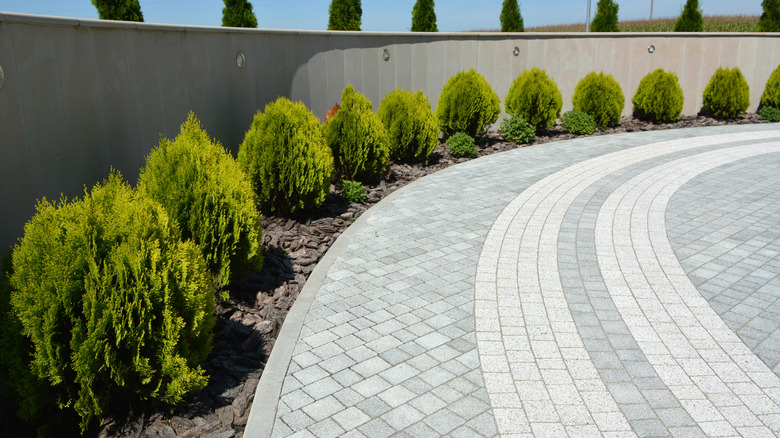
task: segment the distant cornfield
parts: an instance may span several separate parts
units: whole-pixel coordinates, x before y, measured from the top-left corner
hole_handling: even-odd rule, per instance
[[[759,16],[733,15],[729,16],[704,16],[704,32],[755,32],[759,18]],[[672,32],[677,19],[677,17],[669,17],[667,18],[658,18],[651,21],[647,20],[628,20],[619,22],[620,29],[624,32]],[[532,27],[526,27],[525,32],[553,32],[566,33],[585,32],[586,27],[584,23],[577,23],[573,24],[555,25]],[[498,29],[489,29],[487,30],[474,30],[474,32],[498,32]]]

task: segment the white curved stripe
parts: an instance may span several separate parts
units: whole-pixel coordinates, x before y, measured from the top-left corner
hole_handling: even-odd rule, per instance
[[[780,141],[718,150],[676,160],[638,175],[616,189],[603,204],[596,222],[596,247],[598,262],[608,290],[620,314],[640,348],[663,381],[707,435],[776,436],[780,431],[778,420],[780,413],[780,380],[726,325],[698,292],[683,270],[670,245],[665,229],[665,212],[672,195],[686,182],[706,171],[734,161],[763,154],[780,152]]]
[[[580,433],[590,435],[606,432],[631,432],[630,426],[599,376],[576,329],[561,286],[557,263],[557,239],[563,218],[572,201],[589,186],[610,173],[644,160],[697,147],[740,141],[778,137],[778,130],[753,133],[717,135],[657,143],[609,154],[582,162],[553,174],[530,187],[513,200],[499,216],[488,233],[478,265],[475,288],[475,319],[478,349],[488,393],[501,434],[528,434],[560,436]]]

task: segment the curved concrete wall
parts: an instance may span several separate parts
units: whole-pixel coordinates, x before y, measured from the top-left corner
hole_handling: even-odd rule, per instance
[[[592,70],[611,72],[622,85],[627,104],[624,114],[631,113],[630,99],[643,75],[659,67],[677,72],[686,97],[684,114],[696,114],[701,106],[701,94],[710,76],[720,66],[740,66],[751,87],[751,111],[755,109],[767,78],[780,62],[780,47],[776,34],[546,34],[450,33],[428,34],[399,33],[280,31],[191,27],[54,18],[0,13],[0,68],[4,77],[0,97],[0,249],[7,248],[21,235],[39,197],[80,196],[85,188],[106,177],[111,167],[118,169],[134,184],[145,156],[157,144],[160,134],[173,138],[190,109],[195,112],[209,133],[235,152],[256,111],[281,95],[304,102],[321,119],[349,82],[378,106],[386,92],[398,87],[425,91],[434,107],[446,79],[464,69],[475,68],[487,78],[502,99],[516,76],[525,68],[545,68],[558,84],[564,99],[564,110],[571,109],[571,96],[578,80]],[[243,54],[242,68],[236,61]]]

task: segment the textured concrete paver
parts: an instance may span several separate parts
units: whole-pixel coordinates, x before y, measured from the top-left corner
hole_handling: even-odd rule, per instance
[[[710,202],[713,190],[731,194],[731,186],[714,184],[723,169],[738,165],[741,172],[777,174],[776,167],[751,156],[772,157],[778,164],[780,132],[770,125],[697,129],[587,138],[520,149],[459,165],[420,180],[387,198],[357,222],[318,266],[289,317],[259,386],[246,436],[730,436],[770,436],[780,432],[780,380],[771,370],[780,360],[776,302],[780,247],[769,231],[780,222],[780,211],[756,191],[754,203]],[[764,192],[777,191],[771,180],[757,177]],[[742,190],[755,190],[747,180]]]

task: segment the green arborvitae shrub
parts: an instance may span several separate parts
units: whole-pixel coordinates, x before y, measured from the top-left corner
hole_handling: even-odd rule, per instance
[[[760,101],[760,105],[763,107],[771,107],[780,109],[780,64],[770,76],[767,81],[765,88]]]
[[[361,30],[362,13],[361,0],[332,0],[329,9],[329,15],[328,30],[357,31]]]
[[[505,118],[500,127],[499,131],[504,137],[506,139],[514,143],[519,144],[528,143],[535,138],[536,128],[525,120],[523,116],[518,114],[511,114]]]
[[[567,132],[577,135],[592,135],[596,129],[596,122],[589,114],[576,110],[570,110],[563,114],[562,119],[562,125]]]
[[[524,27],[523,20],[517,0],[504,0],[500,16],[501,32],[524,32]]]
[[[199,247],[213,275],[218,289],[227,286],[237,272],[248,267],[259,271],[262,265],[262,231],[256,197],[249,179],[229,152],[218,143],[211,141],[194,114],[190,113],[187,119],[181,127],[180,134],[173,140],[161,138],[159,146],[148,155],[145,168],[141,172],[138,184],[139,193],[162,204],[170,216],[179,226],[185,239],[192,239]]]
[[[702,32],[704,27],[702,13],[701,9],[700,9],[698,0],[687,0],[682,11],[680,16],[677,20],[674,27],[674,32]]]
[[[341,179],[356,180],[364,182],[372,181],[386,172],[389,160],[389,140],[387,132],[382,122],[373,111],[371,102],[364,96],[356,91],[349,84],[342,92],[340,109],[323,127],[325,139],[332,152],[337,176]]]
[[[330,150],[325,142],[319,122],[315,115],[301,103],[293,103],[289,99],[282,97],[266,106],[264,112],[258,111],[239,149],[238,162],[248,175],[256,191],[262,211],[277,214],[287,215],[321,205],[329,191],[333,172],[333,158]]]
[[[619,6],[614,0],[599,0],[597,4],[597,11],[590,28],[592,32],[620,32],[618,24],[618,14]]]
[[[411,32],[438,32],[434,7],[434,0],[417,0],[413,8],[412,15],[412,23]]]
[[[561,113],[562,103],[562,96],[555,82],[547,75],[546,71],[538,68],[523,71],[515,80],[507,93],[505,101],[505,109],[508,114],[518,114],[535,127],[537,131],[542,132],[553,126]]]
[[[760,119],[769,121],[770,122],[780,122],[780,109],[773,107],[767,106],[760,109],[759,111]]]
[[[618,125],[625,102],[624,96],[620,86],[613,76],[600,73],[591,72],[582,79],[576,86],[572,99],[574,109],[587,113],[592,117],[600,129]]]
[[[144,21],[140,6],[138,0],[92,0],[92,4],[97,8],[99,19],[106,20],[131,21],[140,22]]]
[[[471,68],[469,71],[461,72],[450,78],[443,88],[437,106],[436,113],[440,130],[444,133],[445,139],[457,132],[463,132],[473,137],[484,134],[489,126],[497,121],[500,110],[500,102],[499,98],[485,78]]]
[[[234,27],[257,28],[258,25],[256,17],[253,11],[252,4],[245,0],[224,0],[225,6],[222,11],[223,15],[222,24],[223,27]]]
[[[192,242],[182,242],[176,226],[157,202],[141,197],[114,172],[104,183],[96,186],[80,200],[51,203],[44,199],[37,206],[37,214],[26,224],[24,236],[14,249],[10,281],[10,313],[4,315],[4,326],[20,330],[12,333],[2,331],[3,345],[15,347],[4,351],[0,361],[13,379],[6,382],[19,401],[21,416],[35,423],[52,425],[62,435],[62,425],[79,423],[83,432],[94,420],[113,416],[117,418],[158,405],[170,406],[180,403],[187,394],[203,388],[208,379],[198,364],[205,359],[211,348],[215,301],[209,273],[198,248]]]
[[[780,0],[763,0],[762,3],[763,12],[759,20],[757,27],[757,32],[780,32]]]
[[[359,181],[344,180],[339,184],[338,188],[342,193],[347,202],[352,203],[357,203],[366,200],[365,186]]]
[[[447,145],[449,146],[451,154],[455,157],[462,158],[473,158],[477,156],[477,148],[474,139],[466,133],[458,132],[451,136],[447,140]]]
[[[405,162],[426,162],[438,143],[438,136],[439,130],[437,120],[431,109],[430,103],[422,90],[416,93],[398,88],[387,94],[382,101],[378,110],[377,115],[387,130],[389,137],[390,157],[395,160]]]
[[[744,114],[750,104],[750,95],[749,86],[738,67],[732,69],[724,68],[719,68],[713,75],[705,88],[703,95],[703,111],[712,115],[718,118],[736,118]]]
[[[676,74],[672,72],[667,73],[662,69],[658,69],[642,78],[632,99],[635,117],[652,121],[654,123],[669,123],[677,121],[681,115],[684,103],[683,91],[679,84]]]

